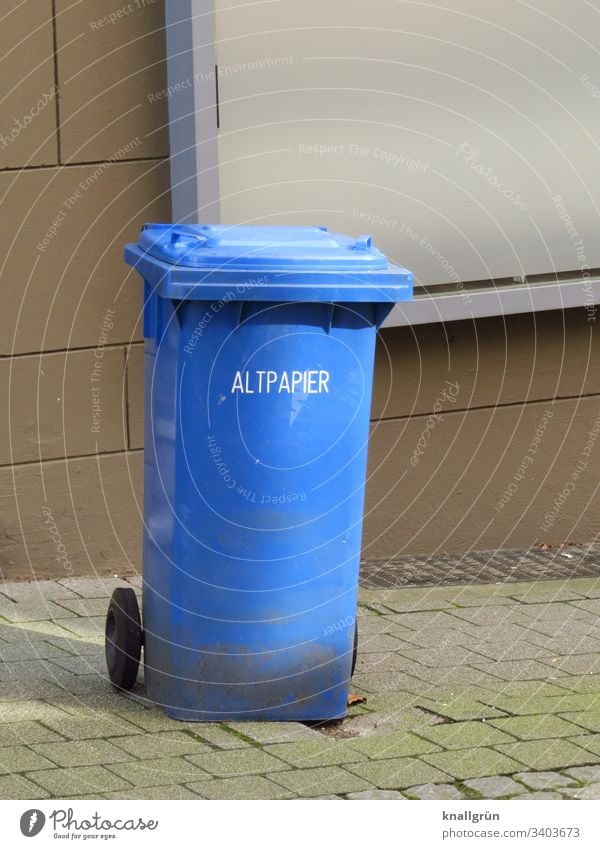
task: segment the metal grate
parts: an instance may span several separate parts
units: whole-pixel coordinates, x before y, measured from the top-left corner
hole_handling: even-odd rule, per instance
[[[514,549],[420,556],[406,556],[388,559],[366,560],[361,565],[361,586],[368,588],[392,588],[408,586],[426,586],[563,579],[582,577],[600,577],[600,545],[585,545],[544,551],[539,549],[528,550]]]

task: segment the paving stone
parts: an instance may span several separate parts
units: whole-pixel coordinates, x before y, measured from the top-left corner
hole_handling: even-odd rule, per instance
[[[113,590],[118,587],[128,587],[132,585],[126,580],[107,576],[105,577],[81,578],[83,577],[61,579],[59,583],[64,587],[71,590],[79,596],[86,598],[109,598],[112,594]]]
[[[104,645],[105,616],[99,617],[78,617],[63,621],[63,626],[67,631],[87,640],[93,640],[99,645]]]
[[[263,744],[273,743],[294,742],[301,740],[321,739],[322,735],[317,731],[298,722],[229,722],[225,725],[245,737],[249,738]]]
[[[362,764],[350,765],[346,767],[351,772],[363,778],[376,787],[383,789],[401,789],[418,785],[438,782],[443,783],[448,783],[448,774],[421,760],[409,757],[393,759],[383,759]]]
[[[552,670],[541,660],[527,659],[525,660],[497,661],[490,660],[471,664],[476,668],[486,672],[503,680],[509,681],[522,680],[533,680],[538,679],[543,681],[552,676]],[[556,669],[554,674],[558,674],[560,670]]]
[[[444,800],[463,799],[464,795],[458,788],[451,784],[428,784],[405,789],[406,797],[425,800]]]
[[[188,784],[191,789],[204,799],[225,800],[256,800],[289,799],[295,796],[294,792],[261,776],[247,776],[225,779],[219,779]]]
[[[493,727],[493,723],[501,720],[490,720],[485,722],[478,722],[470,721],[432,726],[421,730],[421,735],[444,749],[469,749],[478,747],[489,746],[504,742],[511,742],[512,738],[507,734]]]
[[[573,784],[573,779],[552,771],[545,772],[526,772],[515,775],[515,778],[527,785],[530,788],[534,790],[545,790],[568,786]],[[585,770],[593,770],[593,767],[578,767],[569,770],[569,775],[574,771]],[[600,779],[600,766],[597,770],[598,779]],[[583,778],[577,780],[593,780]]]
[[[108,681],[108,674],[104,654],[97,653],[93,655],[73,656],[52,659],[50,670],[57,674],[64,674],[65,671],[75,675],[87,675],[94,674],[99,675],[104,681]]]
[[[567,774],[577,781],[587,783],[600,783],[600,764],[569,768]]]
[[[60,605],[66,610],[80,617],[106,617],[109,602],[109,598],[80,598],[75,597],[60,601]]]
[[[539,740],[498,745],[498,750],[533,770],[550,770],[561,769],[571,766],[588,764],[593,760],[594,754],[565,739],[556,740]],[[522,772],[522,769],[512,770]]]
[[[41,679],[46,679],[52,682],[55,677],[63,675],[64,671],[51,660],[21,660],[19,661],[0,663],[0,680],[7,683],[18,681],[26,682]]]
[[[586,734],[570,738],[571,742],[598,756],[600,760],[600,735],[596,734]]]
[[[62,739],[60,735],[45,727],[40,723],[32,721],[22,721],[24,722],[4,723],[0,724],[0,747],[23,745],[30,745],[36,743],[60,741]]]
[[[400,670],[391,672],[372,673],[364,674],[356,673],[353,679],[353,687],[358,687],[368,693],[399,691],[412,693],[416,695],[421,692],[428,686],[422,681],[412,676],[404,674]]]
[[[59,720],[53,719],[46,719],[44,723],[64,737],[74,740],[87,740],[85,739],[119,737],[120,735],[143,734],[143,730],[119,716],[112,714],[103,715],[98,713],[91,722],[89,718],[78,718],[68,715]],[[41,741],[31,740],[31,742],[43,742]],[[2,727],[0,725],[0,740]]]
[[[600,783],[595,783],[582,788],[564,788],[561,792],[564,797],[583,800],[600,800]]]
[[[25,772],[30,770],[41,769],[54,766],[53,762],[42,755],[25,746],[11,746],[0,749],[0,774],[7,774]]]
[[[44,770],[28,773],[27,778],[39,785],[53,797],[71,799],[80,797],[82,793],[97,798],[99,794],[130,787],[130,785],[119,776],[101,766],[88,766],[65,769],[57,768],[49,770]]]
[[[49,797],[49,793],[22,775],[12,774],[7,775],[0,775],[0,799],[5,800],[44,799]]]
[[[146,787],[188,784],[190,782],[209,780],[212,776],[202,769],[184,758],[162,758],[146,761],[131,761],[124,763],[115,763],[110,766],[110,771],[136,787]]]
[[[454,750],[431,754],[422,756],[424,761],[442,770],[449,775],[461,780],[514,772],[521,769],[521,764],[501,752],[491,749],[481,748],[472,750]]]
[[[0,663],[8,663],[17,661],[38,660],[46,660],[56,658],[67,658],[71,656],[65,649],[58,647],[52,643],[43,640],[35,639],[34,641],[30,640],[25,640],[18,642],[0,643]]]
[[[349,739],[348,746],[372,759],[391,758],[399,758],[409,756],[419,755],[425,752],[431,752],[439,749],[435,742],[429,742],[414,734],[401,732],[399,733]]]
[[[57,698],[61,693],[61,689],[54,683],[40,679],[33,679],[35,680],[0,682],[0,702],[8,703],[13,702]]]
[[[244,740],[225,726],[222,727],[215,723],[186,723],[187,730],[200,740],[220,749],[234,749],[247,748],[255,744]],[[177,723],[176,727],[180,727],[181,723]]]
[[[180,731],[161,732],[150,735],[136,735],[128,737],[114,738],[115,745],[130,755],[140,759],[171,757],[177,757],[185,755],[200,755],[213,751],[207,745],[187,734]]]
[[[399,638],[388,634],[370,634],[361,635],[359,635],[360,654],[385,653],[390,653],[401,652],[408,644]]]
[[[544,800],[563,799],[563,797],[560,793],[551,791],[534,791],[534,792],[522,794],[517,796],[513,796],[511,800],[513,801],[524,800],[528,801],[533,800]]]
[[[159,787],[138,787],[106,794],[106,799],[123,800],[127,799],[136,800],[188,800],[201,798],[200,795],[187,787],[179,785],[170,785]]]
[[[253,747],[245,749],[217,752],[213,751],[207,754],[189,756],[186,760],[201,767],[215,777],[234,777],[251,774],[269,773],[274,771],[289,769],[289,765],[263,750]]]
[[[324,767],[315,769],[299,770],[291,770],[271,774],[271,780],[281,785],[293,793],[304,798],[334,794],[338,795],[351,793],[372,788],[371,783],[358,775],[352,773],[341,767]]]
[[[530,715],[519,717],[512,717],[504,719],[496,719],[490,720],[490,724],[520,740],[530,740],[563,737],[572,737],[581,732],[578,726],[566,720],[554,715]],[[509,739],[497,742],[511,742]]]
[[[501,694],[495,697],[490,697],[490,701],[498,708],[503,710],[507,713],[518,715],[547,714],[562,714],[572,711],[576,712],[588,709],[591,710],[600,708],[600,694],[571,694],[566,691],[566,695],[544,696],[524,698],[505,696]]]
[[[327,737],[321,740],[309,740],[300,742],[269,745],[264,747],[264,751],[277,757],[294,767],[305,768],[334,765],[364,761],[365,755],[351,747],[350,742],[335,742]]]
[[[418,700],[418,705],[444,717],[450,718],[456,721],[498,717],[507,715],[502,710],[480,702],[475,699],[470,699],[458,698],[450,700],[440,700],[432,698]]]
[[[407,799],[400,792],[391,790],[367,790],[348,794],[346,798],[350,800],[384,800]]]
[[[65,767],[104,765],[130,760],[130,755],[118,748],[110,742],[105,740],[79,740],[54,743],[36,744],[32,747],[38,754],[43,756],[58,766]],[[28,769],[35,769],[35,766]]]
[[[46,620],[50,621],[77,618],[76,614],[70,611],[56,603],[49,600],[32,601],[20,602],[15,604],[7,600],[0,600],[0,616],[9,622],[14,623],[25,623]]]
[[[75,592],[55,581],[50,581],[43,580],[39,581],[7,582],[0,581],[0,593],[10,599],[16,602],[25,602],[64,599],[76,597]]]
[[[464,785],[480,794],[484,798],[489,799],[493,799],[512,796],[523,792],[523,786],[507,776],[495,776],[464,780]]]
[[[545,661],[555,669],[567,672],[571,675],[586,675],[600,672],[600,655],[596,653],[589,654],[571,654],[567,656]]]
[[[28,700],[18,701],[13,701],[0,704],[0,724],[9,723],[13,723],[19,721],[44,721],[52,719],[56,719],[60,721],[66,715],[63,711],[52,705],[39,700]]]
[[[560,687],[573,693],[588,694],[600,694],[600,674],[588,674],[578,676],[572,675],[561,677],[559,680]],[[596,708],[600,708],[600,703],[598,703]]]

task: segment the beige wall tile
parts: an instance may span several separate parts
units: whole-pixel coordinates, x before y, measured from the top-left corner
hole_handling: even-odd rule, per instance
[[[65,162],[106,160],[113,157],[127,159],[168,155],[168,115],[166,98],[151,100],[149,96],[166,89],[166,73],[164,22],[164,3],[160,0],[134,0],[130,3],[121,3],[114,0],[57,0],[58,69],[61,101],[61,141],[63,158]],[[118,17],[110,23],[110,15]]]
[[[141,487],[142,453],[134,452],[65,461],[55,461],[0,469],[0,575],[5,579],[57,578],[85,574],[130,574],[140,570],[140,547],[142,523],[138,504]]]
[[[166,162],[120,163],[107,166],[86,166],[0,174],[0,200],[11,213],[0,233],[0,276],[3,292],[3,308],[0,314],[0,354],[21,353],[96,345],[102,330],[102,319],[108,308],[114,310],[114,326],[109,334],[109,345],[139,338],[138,318],[142,301],[140,278],[123,263],[123,244],[136,238],[142,223],[151,220],[169,220],[170,210],[168,166]]]
[[[129,440],[129,448],[134,449],[143,448],[144,390],[144,354],[143,345],[134,345],[129,348],[127,359],[128,414]]]
[[[48,165],[57,163],[56,116],[53,33],[52,28],[52,5],[50,0],[24,0],[24,2],[3,5],[0,27],[0,77],[2,81],[2,94],[0,106],[0,168],[16,168],[25,166]]]
[[[589,435],[595,426],[600,430],[600,405],[598,396],[586,398],[443,414],[437,419],[428,419],[427,415],[401,420],[379,422],[373,425],[370,447],[364,544],[364,557],[495,548],[527,548],[539,542],[586,542],[596,538],[600,501],[596,468],[600,459],[600,436]],[[546,514],[555,509],[555,499],[562,503],[556,515],[545,528]],[[545,410],[554,414],[544,425]],[[529,450],[537,435],[540,441],[536,448]],[[587,461],[587,468],[582,471],[578,461]]]
[[[402,417],[432,411],[437,403],[446,409],[464,409],[557,397],[571,397],[600,391],[600,339],[589,322],[586,310],[572,309],[531,314],[491,317],[478,320],[416,326],[412,328],[390,328],[382,331],[377,350],[372,418]],[[454,401],[447,385],[447,381],[457,384]]]
[[[124,348],[104,348],[101,343],[97,349],[0,359],[0,406],[9,413],[0,420],[0,465],[68,456],[74,456],[126,449],[126,423],[124,415]],[[106,333],[110,332],[111,316],[106,315]]]

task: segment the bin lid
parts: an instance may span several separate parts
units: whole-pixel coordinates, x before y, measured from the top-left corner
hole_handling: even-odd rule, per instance
[[[155,284],[163,297],[208,299],[221,296],[228,287],[237,287],[229,298],[243,300],[312,300],[393,301],[410,299],[412,292],[412,273],[393,263],[373,245],[370,235],[352,237],[330,232],[323,226],[255,226],[148,224],[142,229],[137,245],[128,245],[125,250],[125,260],[138,269],[144,278]]]

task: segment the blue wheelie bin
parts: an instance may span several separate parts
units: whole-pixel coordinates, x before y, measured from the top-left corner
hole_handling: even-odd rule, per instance
[[[143,641],[146,694],[172,717],[184,720],[326,720],[345,716],[355,645],[358,579],[373,365],[376,331],[395,303],[412,296],[412,273],[390,262],[364,235],[358,239],[328,232],[325,227],[198,226],[150,224],[142,229],[138,243],[126,246],[125,259],[144,279],[145,401],[143,587],[143,630],[133,591],[115,591],[107,618],[107,660],[113,684],[126,689],[134,684]]]

